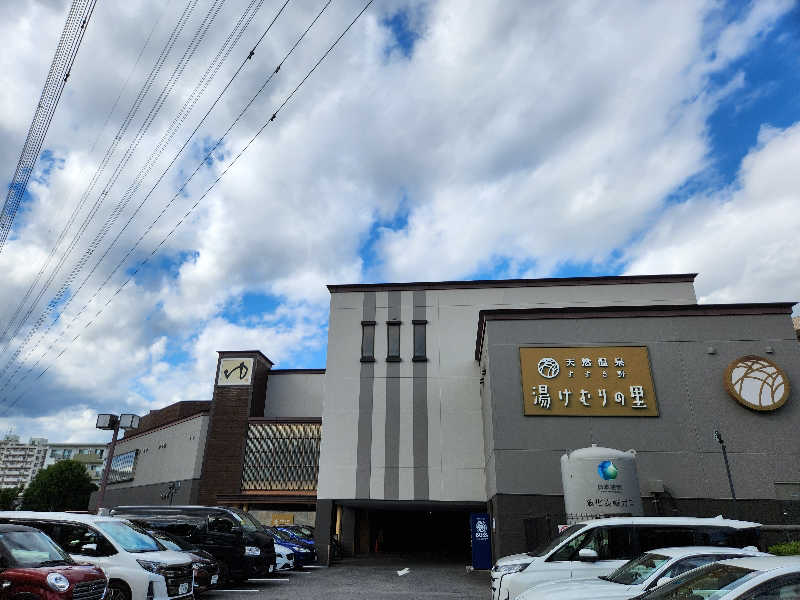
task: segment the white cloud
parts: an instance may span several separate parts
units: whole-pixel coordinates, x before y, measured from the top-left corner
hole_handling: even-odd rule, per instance
[[[636,246],[629,250],[629,273],[644,273],[700,271],[696,283],[699,301],[706,303],[761,301],[800,301],[800,246],[796,242],[800,224],[800,173],[796,167],[800,149],[800,123],[786,129],[762,128],[759,146],[753,149],[743,161],[737,182],[711,195],[694,197],[670,208]]]
[[[504,259],[508,276],[548,274],[563,261],[607,263],[609,255],[653,223],[658,226],[664,198],[709,162],[707,119],[724,95],[750,89],[741,74],[711,86],[708,78],[754,47],[789,5],[785,2],[755,2],[734,24],[718,18],[719,5],[712,0],[674,3],[475,3],[466,11],[461,0],[377,2],[228,174],[169,239],[146,269],[104,308],[133,262],[144,259],[247,142],[362,5],[355,0],[335,2],[225,141],[222,159],[202,171],[167,211],[137,251],[41,363],[49,369],[11,419],[31,434],[44,424],[28,415],[82,414],[80,410],[147,410],[180,399],[209,399],[217,350],[251,347],[284,364],[324,346],[328,301],[325,283],[467,277]],[[119,4],[99,3],[46,143],[58,161],[48,176],[31,187],[31,198],[18,218],[18,237],[9,241],[0,257],[0,326],[4,326],[71,214],[184,4],[141,0]],[[200,160],[201,148],[225,130],[320,6],[315,0],[293,1],[196,139],[61,317],[68,324]],[[11,166],[21,145],[52,54],[40,40],[58,40],[67,6],[64,1],[0,7],[0,36],[9,41],[0,59],[0,160]],[[31,316],[35,317],[78,261],[200,77],[246,2],[228,0],[213,29],[72,254]],[[266,5],[129,206],[85,265],[92,267],[272,17],[274,8]],[[119,159],[205,11],[201,2],[114,158]],[[421,35],[408,59],[401,53],[381,19],[406,6]],[[241,317],[244,294],[264,295],[277,304]],[[636,251],[632,268],[666,269],[663,256]],[[114,170],[112,162],[77,217],[80,224]],[[700,293],[736,296],[728,281],[717,281]],[[57,327],[26,361],[26,369],[62,330]],[[105,117],[131,74],[107,127]],[[137,56],[156,21],[151,43]],[[664,217],[663,228],[672,223],[674,207]],[[103,307],[90,328],[83,325]],[[680,270],[699,269],[682,261]],[[773,260],[763,269],[778,272]],[[763,139],[761,153],[774,142]]]

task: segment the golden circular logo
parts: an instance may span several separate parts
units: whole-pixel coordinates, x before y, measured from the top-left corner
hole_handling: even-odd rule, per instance
[[[759,356],[749,355],[735,360],[727,367],[725,375],[725,384],[728,391],[739,403],[748,408],[759,411],[773,411],[783,405],[788,399],[790,392],[789,380],[786,374],[780,367],[770,360]]]

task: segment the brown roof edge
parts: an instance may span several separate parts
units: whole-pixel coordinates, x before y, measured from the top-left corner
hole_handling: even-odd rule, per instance
[[[493,320],[560,319],[597,318],[628,318],[651,317],[692,316],[723,316],[777,314],[790,314],[796,302],[776,302],[770,303],[659,305],[647,305],[631,306],[617,305],[613,306],[546,308],[504,309],[480,310],[479,315],[475,354],[475,360],[480,362],[486,321]]]
[[[436,290],[445,289],[513,288],[524,287],[542,287],[580,285],[648,284],[659,283],[693,282],[698,273],[685,273],[683,274],[633,275],[527,279],[477,280],[426,282],[354,284],[330,284],[326,286],[330,293],[369,291],[396,291],[418,289]]]
[[[221,358],[233,355],[248,354],[257,354],[265,360],[271,365],[276,364],[271,360],[259,350],[252,350],[240,350],[232,351],[228,350],[218,351],[217,352]]]
[[[153,427],[139,431],[140,430],[130,430],[136,432],[129,435],[127,435],[117,440],[117,444],[128,441],[135,438],[164,429],[168,428],[177,424],[185,422],[203,416],[208,416],[210,413],[210,408],[167,422],[165,422]]]

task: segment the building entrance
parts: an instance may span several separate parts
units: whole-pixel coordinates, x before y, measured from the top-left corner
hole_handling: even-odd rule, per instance
[[[356,554],[386,555],[395,554],[412,555],[433,560],[447,560],[470,561],[470,526],[468,510],[442,510],[394,509],[358,509],[356,521],[354,550]]]

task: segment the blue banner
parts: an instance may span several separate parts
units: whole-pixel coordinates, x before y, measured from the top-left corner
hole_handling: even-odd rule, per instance
[[[472,551],[472,565],[475,570],[487,570],[491,568],[492,562],[492,557],[490,535],[490,518],[488,514],[484,513],[471,513],[470,518],[471,539]]]

